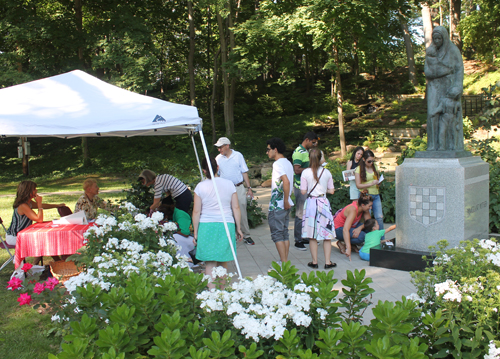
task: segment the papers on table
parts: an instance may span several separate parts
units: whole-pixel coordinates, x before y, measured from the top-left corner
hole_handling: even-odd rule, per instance
[[[79,211],[81,212],[74,213],[70,215],[63,217],[62,217],[58,220],[53,220],[53,224],[88,224],[88,222],[84,211]]]

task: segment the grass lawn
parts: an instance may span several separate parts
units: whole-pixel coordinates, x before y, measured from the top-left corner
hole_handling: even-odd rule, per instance
[[[5,359],[38,359],[47,358],[48,353],[57,353],[61,342],[60,338],[48,337],[46,333],[48,326],[51,321],[51,316],[47,314],[40,314],[29,305],[19,306],[17,300],[19,292],[14,292],[6,289],[7,283],[14,269],[13,264],[10,264],[0,272],[0,311],[2,314],[0,320],[0,358]],[[2,263],[9,257],[3,249],[0,253],[0,262]]]

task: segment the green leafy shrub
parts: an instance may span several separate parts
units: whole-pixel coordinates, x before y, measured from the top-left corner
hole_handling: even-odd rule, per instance
[[[423,358],[428,347],[418,338],[411,338],[412,331],[421,315],[416,302],[404,299],[398,303],[379,302],[373,311],[375,317],[369,325],[362,325],[361,320],[374,290],[370,287],[371,279],[365,277],[365,270],[347,271],[347,277],[343,282],[343,295],[333,288],[337,280],[333,278],[333,271],[297,274],[297,269],[288,262],[280,266],[275,263],[269,277],[241,280],[222,290],[225,273],[216,268],[217,273],[213,278],[219,287],[213,291],[203,291],[207,282],[203,275],[190,272],[185,268],[172,268],[170,275],[163,279],[134,273],[122,286],[105,291],[90,285],[77,288],[75,296],[79,309],[70,325],[72,334],[66,335],[58,355],[49,355],[50,359],[103,357],[101,358],[233,358],[237,357],[258,358],[294,357],[301,358],[356,358],[379,357]],[[286,304],[274,305],[282,300]]]
[[[336,161],[328,161],[326,167],[331,173],[334,184],[335,190],[334,194],[327,194],[327,197],[330,203],[331,209],[333,214],[335,214],[337,210],[342,208],[353,202],[350,199],[350,193],[348,183],[343,180],[342,171],[346,170],[343,165]]]
[[[412,158],[415,156],[415,152],[420,151],[425,151],[427,148],[427,134],[426,134],[422,137],[418,136],[412,139],[407,146],[407,148],[402,151],[401,156],[397,156],[397,164],[400,165],[403,163],[405,158]]]
[[[462,241],[459,247],[447,249],[448,244],[446,240],[439,241],[436,247],[430,247],[436,256],[433,262],[433,266],[427,267],[424,272],[412,272],[412,279],[417,289],[417,296],[412,296],[419,301],[422,312],[426,314],[421,324],[416,330],[417,334],[429,348],[429,354],[435,358],[477,358],[488,352],[491,342],[499,339],[500,320],[498,310],[500,306],[500,297],[497,292],[500,287],[500,247],[495,241],[485,239],[481,240],[475,239],[471,241]]]
[[[266,220],[266,216],[262,209],[262,208],[255,199],[252,199],[247,201],[247,213],[248,223],[250,228],[255,228],[262,223],[265,218]]]
[[[478,140],[473,139],[467,143],[466,148],[470,151],[475,155],[479,155],[483,160],[487,162],[491,165],[495,164],[500,154],[492,145],[492,144],[500,141],[494,137],[493,138]]]
[[[153,187],[149,186],[144,186],[140,181],[136,181],[131,183],[131,188],[127,190],[124,190],[126,197],[123,203],[128,202],[132,204],[139,209],[142,213],[149,213],[149,207],[153,204],[154,198],[154,191]]]
[[[385,180],[379,185],[379,192],[381,197],[383,214],[384,218],[384,222],[389,223],[396,223],[396,196],[395,198],[396,182],[389,182]]]
[[[468,116],[467,116],[463,118],[463,130],[464,138],[466,139],[470,139],[475,130],[473,123],[469,118]]]
[[[368,131],[367,140],[362,145],[367,146],[374,149],[379,147],[383,148],[387,148],[393,144],[392,138],[387,130],[383,130],[371,131],[372,130]]]
[[[500,233],[500,163],[495,163],[490,165],[489,172],[489,229],[490,233]]]

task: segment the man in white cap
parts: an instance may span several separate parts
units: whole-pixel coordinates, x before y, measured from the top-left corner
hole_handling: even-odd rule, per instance
[[[241,212],[241,231],[243,232],[245,244],[254,245],[255,243],[250,236],[247,214],[247,196],[253,199],[253,192],[250,186],[250,183],[248,175],[248,168],[242,154],[241,153],[230,148],[231,141],[226,137],[220,137],[215,145],[218,148],[219,154],[216,158],[217,163],[219,167],[219,174],[221,178],[224,178],[232,181],[235,185]],[[248,188],[246,190],[243,184]]]

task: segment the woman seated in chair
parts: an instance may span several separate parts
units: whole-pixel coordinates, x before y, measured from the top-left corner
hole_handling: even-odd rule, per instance
[[[97,218],[97,212],[99,208],[105,209],[109,209],[105,201],[98,196],[99,190],[96,180],[92,179],[86,179],[83,184],[84,193],[78,200],[75,206],[75,213],[83,210],[88,221]]]
[[[13,205],[14,211],[11,223],[7,231],[6,242],[11,245],[16,245],[17,233],[31,225],[33,221],[38,222],[43,222],[43,210],[46,209],[58,208],[66,205],[64,204],[52,204],[42,203],[43,198],[37,195],[37,186],[35,182],[29,181],[23,181],[18,185],[16,198]],[[34,207],[38,208],[38,214],[33,211]]]
[[[17,235],[19,232],[31,225],[33,221],[38,222],[43,222],[43,210],[62,207],[66,204],[51,204],[43,203],[43,198],[37,194],[37,186],[35,182],[31,181],[23,181],[18,185],[17,194],[13,206],[14,210],[12,220],[6,234],[6,242],[11,245],[16,245]],[[37,257],[34,264],[38,263],[41,257]],[[33,208],[37,208],[37,213],[33,212]]]

